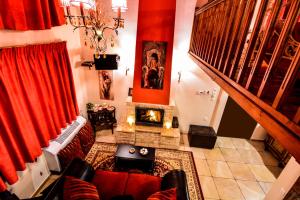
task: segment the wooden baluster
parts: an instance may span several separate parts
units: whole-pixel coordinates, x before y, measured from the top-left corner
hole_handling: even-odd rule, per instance
[[[205,52],[203,59],[206,61],[208,60],[208,56],[210,49],[212,45],[213,34],[215,27],[216,20],[216,16],[219,11],[218,5],[217,5],[212,9],[212,13],[210,19],[210,27],[209,29],[207,43],[205,47],[204,47],[206,51]]]
[[[222,66],[224,62],[223,58],[224,60],[225,52],[227,49],[226,47],[228,46],[228,40],[230,39],[230,35],[232,31],[233,25],[235,21],[236,13],[238,8],[239,2],[239,0],[234,0],[233,6],[230,17],[229,22],[228,21],[226,32],[224,41],[222,49],[218,58],[217,56],[217,60],[219,60],[219,63],[216,65],[219,71],[221,71]]]
[[[198,20],[197,23],[197,29],[195,30],[196,32],[195,31],[196,36],[195,43],[195,54],[199,55],[198,54],[199,48],[199,40],[200,36],[201,28],[203,21],[203,14],[198,14],[200,15],[197,15]]]
[[[261,96],[265,89],[266,83],[269,79],[270,75],[270,73],[276,66],[281,57],[285,45],[290,34],[291,29],[292,29],[294,24],[293,22],[298,19],[298,17],[300,13],[300,8],[299,10],[300,4],[300,0],[296,0],[292,2],[288,15],[284,24],[283,29],[280,34],[278,41],[275,48],[274,52],[270,61],[269,66],[265,74],[259,89],[257,95],[259,98]]]
[[[233,6],[233,0],[227,0],[226,2],[228,5],[229,6],[225,9],[226,13],[226,17],[223,19],[221,20],[223,21],[222,26],[220,33],[218,44],[216,50],[216,54],[215,52],[214,58],[212,62],[212,66],[214,66],[216,68],[218,66],[217,61],[220,54],[221,49],[223,45],[223,43],[225,36],[226,29],[228,28],[228,22],[230,19],[231,14],[232,16],[232,11],[231,13]]]
[[[191,51],[195,53],[195,46],[196,44],[195,39],[197,35],[196,33],[197,33],[199,18],[200,17],[194,16],[194,20],[193,25],[191,37],[190,48]]]
[[[272,105],[273,108],[276,109],[280,108],[285,102],[287,99],[297,79],[300,74],[300,48],[299,45],[293,60],[290,66],[278,91],[274,101]]]
[[[247,0],[242,0],[239,7],[237,16],[234,24],[233,31],[231,35],[229,46],[228,50],[226,54],[226,59],[224,64],[223,73],[227,75],[228,68],[230,68],[227,66],[231,65],[232,55],[233,51],[235,51],[235,45],[238,39],[238,35],[240,30],[240,28],[243,22],[245,11],[246,10]],[[253,2],[253,0],[251,0],[247,2]]]
[[[250,37],[249,42],[248,48],[247,48],[245,57],[241,64],[241,68],[238,74],[236,82],[239,83],[241,79],[243,77],[246,70],[245,70],[250,61],[255,45],[258,38],[259,33],[264,17],[268,3],[268,0],[263,0],[261,3],[260,7],[258,12],[257,19],[254,26],[253,31]],[[278,0],[277,2],[279,2]]]
[[[245,13],[245,19],[243,18],[242,26],[241,27],[239,31],[240,31],[240,38],[238,38],[238,42],[236,48],[233,49],[235,49],[235,53],[233,58],[232,63],[228,63],[228,67],[232,66],[231,67],[229,70],[229,78],[232,78],[233,74],[236,72],[241,55],[244,48],[245,43],[248,32],[251,22],[253,18],[253,15],[256,3],[256,0],[252,1],[250,1],[247,7],[247,13]],[[264,1],[260,2],[261,4],[265,4],[266,0],[262,0]]]
[[[216,25],[217,29],[213,32],[215,33],[214,36],[215,40],[214,38],[213,44],[211,48],[211,51],[209,55],[208,62],[209,63],[212,65],[212,64],[216,50],[216,48],[220,38],[220,34],[222,29],[221,29],[223,25],[223,21],[226,17],[226,13],[227,7],[228,6],[227,2],[224,2],[221,7],[221,10],[216,20],[217,21]]]
[[[220,21],[221,16],[224,12],[224,3],[221,4],[220,3],[217,9],[216,14],[214,18],[213,31],[212,29],[211,43],[209,47],[209,49],[206,60],[207,60],[208,63],[211,64],[211,60],[212,54],[216,44],[217,36],[219,32],[220,26],[221,28]]]
[[[201,41],[201,47],[199,56],[202,60],[203,58],[205,48],[204,50],[204,48],[207,40],[209,25],[211,23],[209,23],[211,11],[210,9],[205,12],[206,14],[205,24],[203,30]]]
[[[271,20],[267,25],[265,31],[266,29],[266,33],[265,33],[260,46],[258,50],[257,55],[250,73],[248,78],[247,81],[245,88],[248,90],[253,78],[253,76],[256,72],[259,64],[261,64],[263,57],[264,54],[266,50],[269,40],[270,37],[274,30],[274,26],[276,22],[278,14],[280,10],[282,3],[282,1],[274,1],[276,2],[272,13],[271,16]]]
[[[199,35],[198,33],[197,44],[197,48],[196,55],[200,56],[201,44],[201,42],[203,38],[204,32],[205,31],[204,28],[205,22],[204,24],[205,20],[205,13],[202,13],[200,17],[199,22],[200,23],[198,27],[199,27],[198,29]]]

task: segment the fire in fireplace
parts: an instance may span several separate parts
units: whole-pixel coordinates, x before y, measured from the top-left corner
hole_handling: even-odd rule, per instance
[[[136,118],[136,125],[156,126],[162,127],[163,125],[164,111],[163,109],[151,108],[137,107],[135,108]]]

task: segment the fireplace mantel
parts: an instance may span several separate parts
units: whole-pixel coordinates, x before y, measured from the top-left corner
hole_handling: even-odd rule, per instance
[[[116,137],[117,143],[125,143],[134,144],[140,146],[152,147],[161,148],[167,148],[178,149],[180,144],[180,132],[179,128],[168,127],[168,125],[172,124],[172,120],[174,115],[175,109],[175,105],[163,105],[153,104],[139,103],[127,101],[126,104],[126,111],[122,117],[123,121],[119,123],[116,132]],[[135,119],[135,107],[151,108],[158,109],[163,109],[164,111],[163,123],[163,127],[137,125],[133,124],[129,124],[126,119],[131,118]]]

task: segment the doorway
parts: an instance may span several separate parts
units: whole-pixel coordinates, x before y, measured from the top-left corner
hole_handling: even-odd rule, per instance
[[[250,139],[256,126],[257,122],[253,119],[230,97],[228,97],[226,104],[217,133],[218,136],[228,137],[241,138]]]

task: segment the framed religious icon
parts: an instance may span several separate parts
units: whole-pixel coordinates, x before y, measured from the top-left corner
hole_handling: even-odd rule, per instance
[[[143,51],[142,58],[143,59],[142,64],[142,75],[141,86],[142,88],[155,89],[163,89],[164,75],[166,62],[166,58],[167,42],[145,41],[143,41],[142,47]]]

